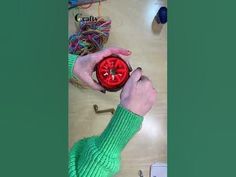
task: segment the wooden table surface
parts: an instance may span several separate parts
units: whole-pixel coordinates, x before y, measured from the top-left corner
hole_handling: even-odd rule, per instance
[[[106,47],[115,46],[126,48],[132,51],[132,55],[130,61],[133,68],[140,66],[143,68],[144,74],[150,78],[158,92],[158,95],[156,103],[150,112],[146,115],[140,132],[131,140],[122,153],[122,165],[121,170],[117,177],[138,177],[138,170],[143,170],[144,177],[148,177],[150,165],[156,162],[167,162],[167,25],[163,27],[160,33],[153,32],[153,19],[160,6],[166,5],[166,1],[156,0],[129,0],[131,1],[121,0],[117,1],[113,0],[102,2],[102,16],[109,16],[112,20],[112,24],[111,33]],[[114,107],[119,103],[119,96],[120,92],[103,94],[89,89],[79,89],[69,84],[69,148],[76,141],[84,137],[100,134],[104,129],[108,123],[111,117],[111,113],[95,114],[93,108],[93,104],[97,104],[102,109]],[[75,33],[75,27],[74,14],[78,13],[78,9],[69,10],[69,34]],[[97,16],[98,12],[97,9],[98,5],[95,4],[87,10],[79,11],[86,14]]]

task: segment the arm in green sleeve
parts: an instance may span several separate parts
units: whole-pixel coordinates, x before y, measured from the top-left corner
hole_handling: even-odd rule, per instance
[[[143,119],[143,117],[137,115],[118,105],[118,106],[114,115],[106,128],[100,136],[96,136],[83,139],[77,142],[73,147],[70,152],[69,159],[69,177],[111,177],[115,175],[119,171],[120,167],[120,156],[121,152],[132,137],[140,130]]]
[[[77,55],[69,54],[68,57],[68,77],[70,80],[73,76],[73,70],[76,59],[77,61],[78,56]]]

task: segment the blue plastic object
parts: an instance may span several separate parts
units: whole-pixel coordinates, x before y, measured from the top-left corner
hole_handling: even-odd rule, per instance
[[[69,0],[69,3],[73,6],[77,5],[78,4],[78,0]]]
[[[158,11],[155,17],[155,19],[157,22],[158,23],[165,24],[167,21],[167,8],[165,7],[161,7]]]

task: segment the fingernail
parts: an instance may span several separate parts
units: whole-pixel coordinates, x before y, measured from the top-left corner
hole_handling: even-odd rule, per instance
[[[129,54],[133,53],[129,50],[127,50]]]
[[[143,70],[141,69],[143,68],[139,67],[136,69]]]
[[[101,90],[100,92],[104,94],[106,93],[106,90]]]

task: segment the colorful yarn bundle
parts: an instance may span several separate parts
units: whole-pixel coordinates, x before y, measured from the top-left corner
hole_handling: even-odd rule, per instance
[[[104,18],[98,17],[100,18],[95,18],[95,20],[80,20],[80,22],[79,31],[69,37],[69,53],[72,54],[80,55],[81,56],[96,52],[102,49],[104,44],[106,43],[108,39],[111,26],[111,21],[110,19],[106,20]]]

